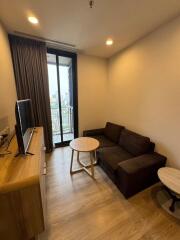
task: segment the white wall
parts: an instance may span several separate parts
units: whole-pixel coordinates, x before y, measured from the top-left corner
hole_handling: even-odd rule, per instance
[[[180,17],[167,24],[129,48],[113,57],[109,62],[108,94],[109,98],[108,101],[107,116],[110,121],[117,122],[124,125],[128,128],[150,137],[156,144],[158,151],[164,154],[168,157],[168,163],[173,166],[180,168]]]
[[[79,114],[79,132],[81,136],[83,130],[101,127],[105,126],[105,108],[106,108],[105,104],[107,85],[107,60],[100,58],[79,54],[78,57],[78,92]]]
[[[15,116],[14,112],[16,97],[15,81],[14,77],[13,68],[11,57],[10,49],[8,40],[7,35],[0,21],[0,119],[5,117],[7,116],[8,117],[9,125],[11,129],[14,129],[15,120]]]

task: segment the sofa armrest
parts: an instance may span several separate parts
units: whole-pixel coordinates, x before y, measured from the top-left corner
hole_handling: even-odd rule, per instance
[[[140,172],[142,170],[153,167],[153,166],[162,167],[166,164],[166,157],[155,152],[147,154],[146,154],[136,157],[129,159],[119,163],[118,166],[118,170],[122,170],[129,174],[132,174],[136,172]]]
[[[86,137],[91,136],[104,135],[104,132],[105,128],[99,128],[101,129],[97,129],[87,130],[83,131],[83,136],[85,137],[88,136]]]

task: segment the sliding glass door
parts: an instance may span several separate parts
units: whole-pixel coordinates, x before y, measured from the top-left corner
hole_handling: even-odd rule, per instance
[[[48,67],[49,85],[51,112],[52,123],[53,141],[56,147],[61,146],[67,145],[71,140],[78,136],[78,125],[77,92],[77,82],[76,71],[77,59],[76,54],[52,49],[48,49],[47,58]]]

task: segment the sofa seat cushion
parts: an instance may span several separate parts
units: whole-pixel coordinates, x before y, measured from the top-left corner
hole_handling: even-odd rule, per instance
[[[118,142],[120,136],[120,134],[124,127],[123,127],[119,125],[108,122],[107,121],[106,126],[104,132],[104,134],[107,138],[115,143],[119,143]]]
[[[119,141],[119,145],[129,152],[130,153],[134,155],[134,156],[138,156],[147,153],[150,149],[150,140],[149,138],[138,134],[129,130],[125,129],[121,133]]]
[[[97,151],[98,157],[102,163],[104,165],[112,172],[114,172],[118,167],[118,163],[122,162],[123,161],[133,157],[132,154],[131,154],[122,148],[118,146],[113,146],[115,147],[104,148],[100,149]]]
[[[115,143],[111,141],[103,135],[98,135],[96,136],[91,136],[94,138],[98,140],[100,144],[99,147],[99,148],[110,147],[117,145]]]

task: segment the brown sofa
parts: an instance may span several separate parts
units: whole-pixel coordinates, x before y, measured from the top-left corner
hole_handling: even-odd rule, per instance
[[[138,134],[129,130],[122,126],[108,122],[104,128],[91,130],[87,130],[83,132],[83,136],[87,136],[95,138],[100,141],[100,146],[97,152],[98,163],[104,170],[111,179],[117,186],[125,197],[127,198],[146,188],[159,181],[158,179],[157,172],[159,168],[165,166],[166,161],[166,157],[154,152],[155,144],[151,142],[149,138]]]

